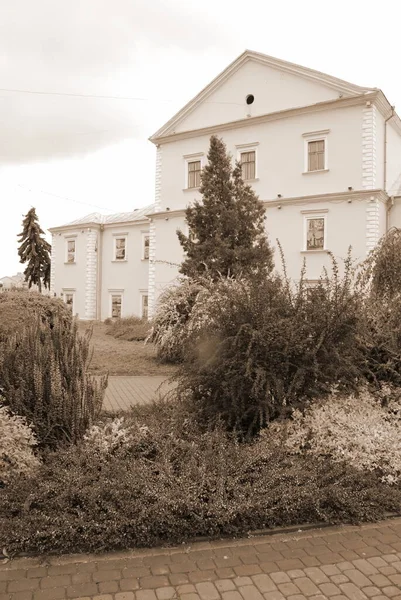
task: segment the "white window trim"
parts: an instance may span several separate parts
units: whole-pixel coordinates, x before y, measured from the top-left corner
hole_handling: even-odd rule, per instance
[[[183,155],[185,171],[184,190],[198,190],[200,187],[193,187],[189,188],[188,185],[189,178],[188,175],[188,166],[190,162],[200,161],[201,165],[201,170],[203,170],[205,162],[205,156],[203,152],[198,153]]]
[[[76,299],[76,288],[62,288],[61,294],[62,296],[63,301],[66,305],[66,295],[72,295],[73,299],[72,306],[72,314],[75,315]]]
[[[328,209],[322,209],[318,211],[312,210],[305,210],[300,212],[303,216],[303,244],[302,253],[312,253],[327,252],[327,217]],[[324,219],[324,234],[323,247],[322,249],[310,250],[307,249],[307,225],[308,219]]]
[[[124,290],[122,289],[110,289],[108,290],[109,294],[109,318],[113,318],[112,315],[112,296],[119,295],[121,296],[121,317],[123,317],[124,303]]]
[[[149,310],[149,297],[148,290],[140,290],[140,304],[139,311],[140,309],[139,315],[142,320],[143,316],[143,302],[144,296],[147,296],[148,298],[148,312]]]
[[[304,142],[304,169],[303,174],[309,174],[325,172],[329,170],[328,161],[328,135],[331,131],[328,129],[303,134]],[[309,148],[308,146],[309,142],[313,142],[316,141],[324,141],[325,145],[325,158],[324,169],[315,170],[311,171],[308,170],[309,164]]]
[[[112,262],[116,262],[120,263],[122,262],[126,262],[128,257],[128,234],[126,233],[120,234],[116,233],[118,234],[113,234],[113,258]],[[117,239],[125,239],[125,258],[123,259],[118,259],[116,258],[116,254],[117,248],[116,247]]]
[[[149,260],[149,256],[148,258],[145,258],[145,238],[148,237],[149,239],[149,247],[148,245],[149,253],[150,255],[150,233],[148,232],[142,232],[141,239],[142,246],[141,255],[141,260],[147,261]]]
[[[254,142],[256,143],[252,143],[236,145],[237,154],[236,157],[237,162],[241,162],[241,154],[246,152],[250,152],[255,151],[255,175],[254,179],[244,180],[244,182],[251,181],[255,181],[259,179],[258,170],[258,148],[259,142]]]
[[[65,242],[65,264],[76,264],[76,250],[77,252],[76,241],[77,235],[68,235],[64,236]],[[68,242],[70,241],[74,241],[75,243],[74,256],[74,261],[69,263],[68,258]]]

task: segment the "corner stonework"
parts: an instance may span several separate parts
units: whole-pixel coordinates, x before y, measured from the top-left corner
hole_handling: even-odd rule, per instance
[[[97,255],[96,251],[97,239],[97,231],[93,229],[87,229],[86,254],[86,262],[85,285],[85,319],[90,320],[96,320],[97,291]]]
[[[155,306],[155,288],[156,262],[156,225],[154,219],[151,218],[150,222],[149,233],[150,237],[149,244],[149,257],[148,302],[148,313],[150,319],[153,315]],[[161,208],[161,185],[162,163],[162,147],[158,145],[156,153],[156,163],[155,186],[155,205],[154,212],[160,212]]]
[[[51,253],[51,264],[50,285],[50,292],[51,296],[54,296],[55,292],[55,283],[56,261],[56,249],[55,236],[56,235],[52,234]]]
[[[375,106],[369,102],[369,106],[367,105],[363,107],[362,124],[362,189],[376,189],[376,118],[377,110]]]
[[[372,190],[376,188],[376,120],[377,110],[374,105],[369,102],[362,108],[362,188],[366,190]],[[366,250],[367,254],[375,247],[379,240],[380,236],[380,219],[379,200],[373,196],[366,202]]]

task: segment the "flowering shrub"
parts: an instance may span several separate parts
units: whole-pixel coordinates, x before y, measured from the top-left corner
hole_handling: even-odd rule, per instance
[[[12,415],[6,407],[0,405],[0,484],[6,484],[15,476],[21,474],[29,475],[39,466],[40,462],[35,456],[32,449],[37,443],[34,435],[31,429],[26,423],[25,419],[19,416]]]
[[[1,492],[0,511],[0,547],[6,547],[9,552],[85,552],[179,543],[200,536],[239,535],[258,528],[318,521],[332,522],[354,522],[382,518],[385,512],[397,510],[400,504],[401,490],[380,481],[376,473],[359,471],[344,463],[338,463],[306,453],[292,455],[281,444],[272,444],[270,440],[257,440],[251,444],[241,444],[220,428],[207,431],[197,423],[183,405],[174,401],[134,407],[133,411],[109,428],[103,427],[85,442],[49,453],[35,475],[35,485],[25,478],[16,478]],[[103,428],[110,443],[91,443]],[[118,445],[123,438],[118,432],[125,428],[129,433],[128,442]]]
[[[177,363],[182,361],[185,353],[184,349],[187,337],[187,325],[194,305],[198,295],[202,289],[202,285],[182,278],[179,283],[168,288],[162,293],[159,299],[152,325],[152,329],[147,340],[155,343],[159,358],[166,362]]]
[[[395,483],[401,479],[401,407],[400,396],[391,398],[385,406],[366,389],[363,389],[359,395],[333,395],[323,402],[310,405],[303,413],[299,410],[294,410],[291,422],[277,428],[286,430],[285,446],[293,453],[305,452],[321,456],[326,456],[336,462],[343,461],[359,470],[366,471],[378,470],[384,482]],[[265,434],[270,436],[268,429]]]

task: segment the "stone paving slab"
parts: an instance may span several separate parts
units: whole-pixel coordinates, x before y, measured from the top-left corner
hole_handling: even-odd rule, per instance
[[[101,555],[74,555],[16,559],[0,565],[0,600],[170,600],[174,599],[191,600],[295,600],[383,600],[389,598],[401,600],[401,518],[361,526],[342,526],[233,540],[222,540],[214,542],[200,542],[173,548],[162,548],[110,553]]]
[[[109,376],[108,381],[103,408],[107,411],[128,410],[131,405],[138,404],[142,404],[150,402],[159,396],[163,395],[173,387],[173,385],[166,376]]]

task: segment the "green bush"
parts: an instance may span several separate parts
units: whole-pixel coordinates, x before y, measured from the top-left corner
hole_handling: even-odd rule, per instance
[[[131,341],[145,341],[150,332],[150,324],[148,320],[132,316],[133,317],[128,317],[116,319],[107,319],[105,322],[107,329],[106,333],[116,338]]]
[[[12,478],[22,474],[27,475],[31,475],[40,464],[38,459],[33,452],[33,448],[36,444],[36,440],[31,429],[22,417],[12,415],[6,407],[1,405],[1,397],[0,400],[0,488],[11,481]]]
[[[334,394],[325,400],[313,404],[302,413],[298,410],[294,411],[291,421],[277,427],[278,431],[284,428],[286,433],[285,447],[296,453],[306,452],[319,456],[327,457],[336,462],[343,462],[362,471],[377,471],[382,480],[392,484],[401,480],[401,395],[397,389],[396,394],[384,408],[379,399],[375,397],[365,388],[357,395],[346,396],[339,394]],[[267,429],[264,434],[269,438],[273,434]]]
[[[152,328],[148,340],[154,343],[156,346],[159,359],[168,363],[181,363],[185,354],[185,345],[188,333],[187,328],[193,307],[200,291],[204,289],[201,283],[182,278],[177,285],[170,286],[160,295],[152,323]]]
[[[361,301],[352,290],[350,261],[343,279],[338,276],[336,264],[333,258],[333,275],[320,280],[319,285],[312,290],[307,290],[302,277],[298,288],[294,290],[284,278],[272,276],[262,281],[238,281],[223,280],[217,283],[209,295],[200,296],[193,309],[184,349],[185,359],[179,370],[179,391],[189,401],[193,411],[206,422],[221,418],[229,430],[236,430],[245,437],[254,435],[271,420],[287,415],[293,407],[301,406],[310,398],[326,396],[335,382],[345,389],[356,389],[364,358],[362,350],[356,343],[360,319]]]
[[[15,334],[0,349],[0,387],[8,405],[13,412],[26,418],[36,434],[40,447],[52,447],[64,443],[74,443],[79,440],[100,412],[108,378],[103,377],[97,380],[87,374],[90,357],[89,347],[90,331],[83,338],[78,334],[76,322],[66,322],[55,317],[50,327],[39,319]]]
[[[54,298],[31,291],[14,289],[16,290],[5,290],[0,293],[0,343],[16,332],[21,330],[28,325],[38,316],[46,323],[51,324],[56,317],[65,323],[70,323],[72,319],[71,311],[61,299]]]
[[[239,535],[258,528],[321,521],[332,522],[374,520],[399,507],[401,493],[398,487],[385,485],[372,473],[364,474],[354,469],[311,456],[289,456],[282,447],[264,440],[242,445],[219,428],[205,432],[181,404],[158,403],[136,409],[122,421],[100,425],[97,432],[88,432],[86,442],[48,455],[34,479],[15,481],[0,493],[0,545],[12,554],[16,552],[86,552],[180,543],[198,536]],[[119,444],[121,432],[125,441]]]

